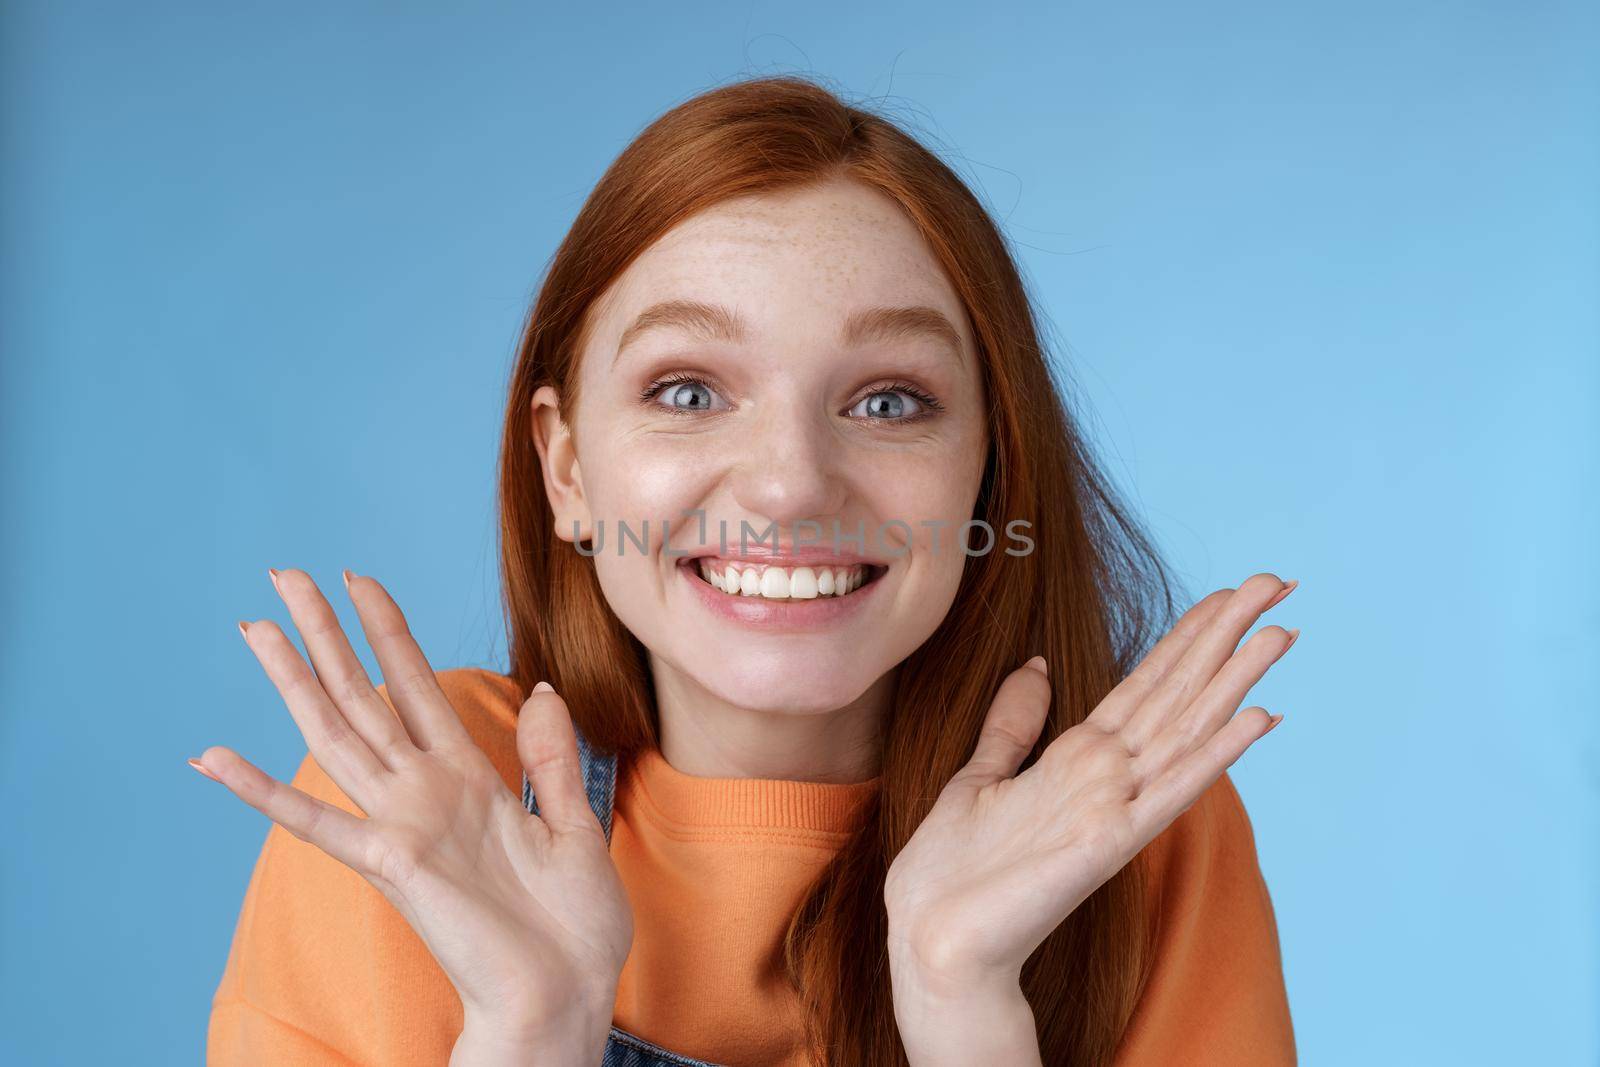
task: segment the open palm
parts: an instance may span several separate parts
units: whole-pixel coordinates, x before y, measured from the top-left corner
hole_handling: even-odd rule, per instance
[[[1028,956],[1077,907],[1201,796],[1244,751],[1279,721],[1257,706],[1235,714],[1246,693],[1299,635],[1276,626],[1264,627],[1238,648],[1251,624],[1295,587],[1260,573],[1233,590],[1220,590],[1197,603],[1082,723],[1062,732],[1021,775],[1016,771],[1037,742],[1050,707],[1050,686],[1043,658],[1036,658],[1006,678],[988,714],[971,760],[943,789],[933,808],[891,866],[885,889],[892,955],[911,962],[923,973],[965,981],[984,975],[1015,977]]]
[[[591,1030],[608,1026],[617,980],[632,940],[632,915],[600,825],[584,794],[574,729],[564,703],[547,685],[538,686],[519,712],[518,754],[539,799],[540,815],[531,815],[466,731],[394,603],[380,583],[369,577],[347,576],[347,588],[383,672],[392,707],[371,684],[331,607],[308,574],[287,569],[273,574],[275,584],[305,642],[314,671],[273,621],[240,624],[246,640],[286,703],[317,763],[366,815],[364,819],[277,781],[223,745],[207,748],[197,765],[248,804],[365,877],[392,903],[424,941],[461,997],[468,1020],[493,1020],[534,1038],[592,1017]]]

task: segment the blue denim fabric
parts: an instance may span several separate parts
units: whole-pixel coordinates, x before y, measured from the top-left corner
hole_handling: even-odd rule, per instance
[[[600,1067],[719,1067],[706,1061],[694,1059],[658,1046],[624,1030],[612,1026]],[[615,754],[602,755],[591,748],[583,734],[575,728],[586,795],[604,831],[607,842],[611,839],[612,815],[615,793],[617,758]],[[522,779],[523,806],[532,814],[539,814],[530,782],[524,772]]]

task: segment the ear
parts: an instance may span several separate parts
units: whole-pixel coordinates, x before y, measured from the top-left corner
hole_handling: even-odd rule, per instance
[[[541,386],[531,400],[533,430],[546,492],[555,518],[555,534],[568,542],[588,540],[593,536],[592,517],[584,494],[574,437],[570,428],[561,416],[558,393],[552,386]]]

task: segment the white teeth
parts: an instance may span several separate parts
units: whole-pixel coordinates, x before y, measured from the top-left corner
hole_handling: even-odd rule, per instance
[[[781,567],[768,567],[763,571],[760,582],[760,592],[763,597],[771,599],[787,599],[789,595],[789,576]]]
[[[856,590],[866,581],[865,566],[839,567],[802,567],[788,568],[768,565],[730,564],[709,557],[698,561],[699,572],[709,585],[729,595],[754,596],[771,599],[811,599],[844,596]]]
[[[812,569],[805,567],[795,568],[790,577],[790,596],[796,599],[812,599],[817,597],[818,593],[816,576]]]

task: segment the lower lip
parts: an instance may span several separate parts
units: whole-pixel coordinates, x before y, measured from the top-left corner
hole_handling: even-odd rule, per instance
[[[781,631],[809,631],[826,629],[851,618],[872,598],[886,575],[882,575],[845,596],[820,597],[808,600],[774,600],[758,596],[738,596],[724,593],[714,588],[690,568],[699,566],[693,559],[677,566],[680,576],[691,588],[692,592],[712,613],[746,626]]]

